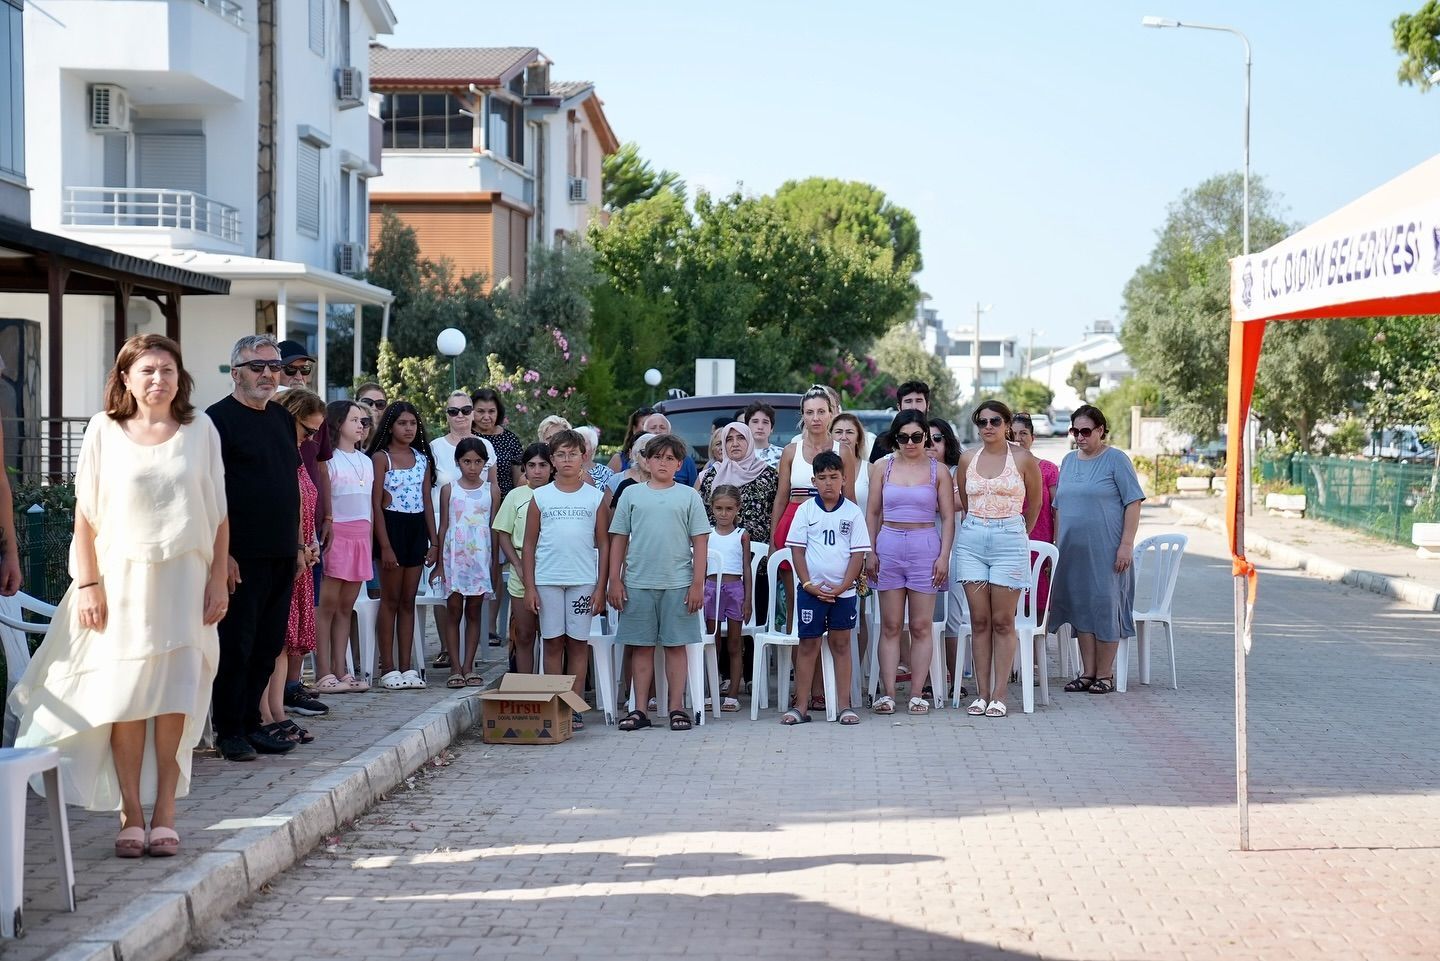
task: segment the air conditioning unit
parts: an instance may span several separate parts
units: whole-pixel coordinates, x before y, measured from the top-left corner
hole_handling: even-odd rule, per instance
[[[363,252],[361,244],[354,242],[344,242],[336,244],[337,272],[344,275],[355,276],[363,271]]]
[[[127,93],[123,87],[110,84],[95,84],[90,87],[90,129],[97,131],[112,132],[128,132],[130,128],[130,112]]]
[[[338,67],[335,75],[337,100],[342,109],[360,106],[363,101],[364,89],[363,76],[361,70],[355,67]]]
[[[572,203],[586,203],[588,200],[588,182],[587,178],[573,177],[569,181],[569,201]]]

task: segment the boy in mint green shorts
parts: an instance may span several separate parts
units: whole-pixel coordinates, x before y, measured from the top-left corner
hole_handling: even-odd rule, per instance
[[[608,601],[620,613],[617,642],[635,648],[631,669],[638,708],[647,703],[654,680],[654,663],[649,651],[658,645],[664,648],[670,730],[690,730],[693,721],[682,707],[688,670],[684,645],[702,640],[698,615],[703,603],[705,562],[710,525],[700,496],[692,487],[675,484],[675,475],[687,453],[684,441],[671,433],[653,438],[644,451],[650,473],[650,481],[631,485],[622,494],[610,522],[611,543]],[[644,709],[637,709],[618,722],[621,731],[637,731],[652,725]]]

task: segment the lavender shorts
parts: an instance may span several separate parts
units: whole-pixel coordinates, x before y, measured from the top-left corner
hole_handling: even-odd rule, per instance
[[[933,581],[933,567],[940,553],[940,539],[938,531],[932,526],[911,530],[882,526],[874,548],[880,563],[875,587],[881,591],[907,589],[920,593],[937,594],[937,588]]]
[[[742,580],[727,580],[720,585],[718,604],[719,621],[743,621],[744,585]],[[708,577],[704,583],[704,603],[703,610],[708,621],[716,618],[717,602],[715,582]]]

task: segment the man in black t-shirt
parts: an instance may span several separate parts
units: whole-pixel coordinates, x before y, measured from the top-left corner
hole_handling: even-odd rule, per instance
[[[305,548],[300,537],[299,454],[294,420],[282,405],[271,403],[282,369],[278,344],[266,334],[242,337],[232,349],[230,363],[234,392],[206,410],[220,435],[231,536],[229,568],[231,597],[228,613],[219,625],[220,660],[213,690],[213,719],[219,752],[229,760],[253,760],[257,751],[281,754],[294,748],[293,741],[261,731],[260,701],[283,649],[297,565]]]
[[[925,382],[916,380],[903,383],[897,388],[898,411],[917,409],[928,417],[931,389]],[[875,438],[870,457],[871,464],[892,452],[888,442],[888,430]]]

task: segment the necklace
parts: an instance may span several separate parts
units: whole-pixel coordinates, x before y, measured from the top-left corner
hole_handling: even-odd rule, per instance
[[[364,473],[354,458],[366,458],[357,451],[346,451],[338,448],[334,450],[334,455],[340,455],[350,477],[356,486],[363,487],[365,483]]]

